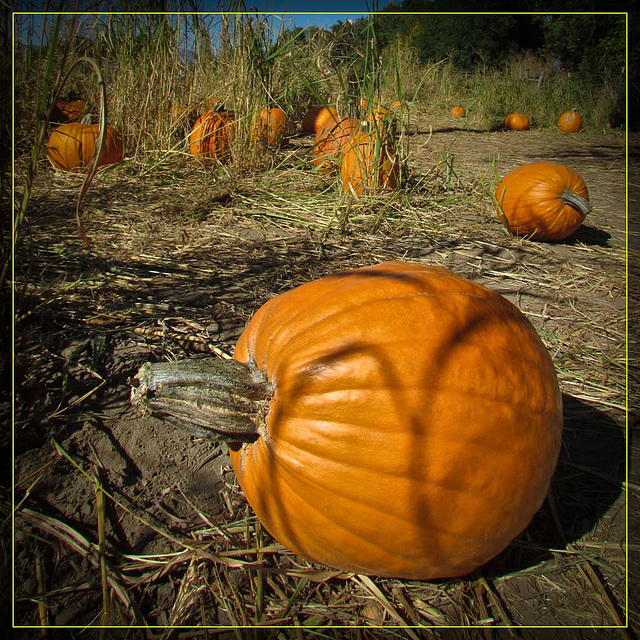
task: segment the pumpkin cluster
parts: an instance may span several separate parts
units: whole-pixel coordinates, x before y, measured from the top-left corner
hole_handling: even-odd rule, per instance
[[[366,99],[362,99],[360,103],[361,119],[342,116],[335,107],[317,106],[311,107],[302,120],[302,130],[316,135],[312,153],[314,166],[321,173],[339,172],[342,190],[358,196],[380,190],[396,189],[398,181],[398,164],[394,148],[392,131],[396,115],[396,110],[404,106],[404,102],[396,101],[388,108],[370,105]]]

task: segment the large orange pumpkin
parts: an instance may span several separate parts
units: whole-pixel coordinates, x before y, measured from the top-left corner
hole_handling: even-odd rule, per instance
[[[283,137],[286,125],[286,114],[281,108],[273,108],[271,109],[260,109],[252,120],[251,125],[250,136],[253,141],[265,146],[272,146],[287,143]]]
[[[313,160],[314,165],[320,173],[327,173],[339,166],[339,162],[340,156],[348,139],[353,133],[357,131],[360,125],[360,121],[355,118],[341,118],[336,125],[332,119],[328,119],[320,128],[316,134],[314,146],[312,150]]]
[[[312,561],[350,572],[408,579],[426,579],[462,576],[496,556],[528,525],[546,497],[559,452],[562,430],[561,395],[550,355],[526,317],[504,297],[442,268],[412,263],[387,263],[326,276],[273,298],[258,310],[236,344],[234,361],[201,360],[145,365],[138,375],[132,399],[147,398],[146,407],[204,435],[240,441],[230,446],[231,461],[243,492],[264,527],[287,548]]]
[[[580,114],[574,109],[566,112],[564,112],[561,116],[558,122],[558,129],[562,132],[573,133],[579,131],[581,127],[581,122],[582,122]]]
[[[214,159],[225,161],[230,158],[231,146],[235,132],[235,120],[233,114],[225,111],[221,112],[210,110],[198,118],[189,137],[190,155],[198,156],[206,161]]]
[[[535,240],[550,241],[562,240],[574,233],[582,224],[586,215],[591,211],[587,187],[581,177],[571,168],[556,162],[542,161],[520,166],[509,173],[499,183],[495,193],[499,217],[511,233]]]
[[[529,130],[529,120],[527,116],[523,114],[517,113],[512,113],[506,117],[504,122],[505,128],[513,130]]]
[[[366,191],[374,192],[380,189],[393,189],[397,187],[398,173],[398,166],[393,149],[387,138],[375,132],[356,132],[345,143],[341,159],[341,178],[343,191],[348,191],[360,196]]]
[[[340,117],[336,108],[332,107],[312,106],[302,120],[302,130],[306,132],[315,134],[318,130],[326,121],[330,119],[336,122],[338,121]]]
[[[98,136],[99,124],[94,124],[69,123],[58,126],[51,134],[47,143],[47,155],[52,165],[56,168],[62,170],[70,170],[87,167],[93,157],[95,142]],[[104,144],[96,166],[114,164],[122,160],[124,152],[123,142],[118,132],[110,126],[106,126]]]

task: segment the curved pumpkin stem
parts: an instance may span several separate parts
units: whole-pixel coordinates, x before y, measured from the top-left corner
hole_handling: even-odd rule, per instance
[[[251,442],[256,440],[265,421],[273,391],[263,372],[259,371],[252,363],[245,364],[235,360],[204,359],[159,363],[145,363],[130,383],[132,387],[131,396],[132,404],[141,407],[152,414],[199,436],[218,441],[237,442]]]
[[[563,201],[573,207],[585,216],[592,211],[592,206],[590,202],[578,194],[573,191],[565,190],[560,196]]]

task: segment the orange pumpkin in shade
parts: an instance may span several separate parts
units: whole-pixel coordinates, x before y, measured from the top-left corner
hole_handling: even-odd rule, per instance
[[[94,149],[100,126],[96,124],[67,123],[57,127],[51,134],[47,143],[47,156],[53,166],[61,170],[71,170],[87,167],[93,158]],[[123,142],[118,132],[110,126],[106,126],[105,136],[102,150],[97,165],[101,166],[118,163],[123,159],[124,151]]]
[[[561,116],[558,123],[558,128],[561,132],[574,133],[580,130],[582,122],[580,114],[574,109],[570,111],[564,112]]]
[[[530,323],[516,307],[500,295],[440,267],[394,262],[330,275],[272,298],[257,311],[236,344],[234,360],[209,359],[144,365],[134,381],[132,400],[199,434],[230,441],[230,457],[242,491],[265,529],[288,549],[312,561],[348,572],[415,580],[463,576],[493,558],[524,530],[545,500],[563,437],[561,395],[551,357]]]
[[[355,118],[342,118],[335,124],[332,119],[328,119],[320,128],[316,134],[314,146],[312,152],[314,165],[320,173],[327,173],[339,167],[340,163],[340,157],[346,143],[350,136],[359,129],[360,121]]]
[[[231,146],[235,132],[235,120],[232,112],[220,111],[208,111],[196,120],[189,137],[190,154],[208,161],[215,159],[222,161],[230,160]]]
[[[450,112],[452,116],[462,118],[466,116],[466,114],[465,109],[461,106],[455,106],[451,108]]]
[[[357,132],[350,137],[345,144],[341,160],[341,174],[342,189],[357,195],[361,195],[366,192],[375,192],[382,189],[396,189],[398,177],[398,166],[393,148],[385,136],[381,136],[376,132]]]
[[[331,107],[313,106],[309,110],[302,120],[302,130],[306,132],[315,134],[318,130],[326,121],[330,119],[337,122],[340,117],[336,108]]]
[[[67,123],[79,121],[87,112],[87,102],[82,99],[64,100],[66,99],[58,99],[53,108],[51,114],[50,121],[54,123]]]
[[[273,108],[271,109],[260,109],[252,120],[250,133],[251,139],[260,144],[266,146],[272,146],[285,144],[284,134],[287,120],[285,112],[279,108]]]
[[[520,166],[509,173],[499,183],[495,193],[499,217],[508,230],[515,235],[526,236],[533,240],[550,241],[560,241],[574,233],[582,224],[585,217],[591,210],[587,188],[582,178],[571,168],[556,162],[541,161]]]
[[[505,128],[512,130],[529,130],[529,120],[527,116],[523,114],[513,113],[508,115],[505,119],[504,124]]]

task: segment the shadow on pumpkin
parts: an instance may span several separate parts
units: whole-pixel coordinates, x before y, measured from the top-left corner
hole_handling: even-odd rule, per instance
[[[548,498],[525,531],[513,541],[506,550],[482,568],[484,575],[495,577],[529,568],[552,557],[551,549],[564,549],[593,530],[614,505],[622,493],[625,471],[626,449],[623,428],[604,412],[568,394],[563,394],[563,411],[564,423],[563,442],[557,468],[552,480],[550,492],[556,503],[558,518],[557,525],[553,516]],[[624,529],[624,516],[621,512],[618,516],[620,526]],[[612,537],[611,542],[615,544],[616,539]]]
[[[369,273],[380,280],[379,288],[369,284],[366,296],[350,288],[352,273],[336,274],[338,291],[306,291],[307,297],[322,301],[322,315],[308,317],[305,332],[297,333],[281,322],[282,309],[272,310],[262,329],[269,338],[268,358],[283,375],[272,379],[278,395],[270,420],[270,437],[259,443],[259,453],[246,456],[248,487],[243,487],[257,514],[275,538],[295,552],[328,565],[358,572],[368,566],[374,575],[407,576],[422,571],[421,558],[430,558],[431,572],[441,576],[456,575],[476,557],[487,558],[488,547],[479,541],[461,553],[460,537],[476,526],[493,528],[502,516],[505,536],[525,517],[527,506],[509,514],[499,477],[501,468],[512,481],[530,476],[516,465],[528,438],[517,438],[518,427],[512,416],[540,412],[547,399],[546,383],[538,380],[531,402],[522,377],[532,372],[520,364],[509,370],[500,356],[480,358],[477,348],[508,325],[517,337],[523,325],[501,301],[464,289],[454,297],[442,292],[409,273],[386,272]],[[365,319],[379,315],[393,325],[399,317],[423,324],[412,335],[387,343]],[[396,307],[393,302],[427,294],[439,300],[433,305],[421,306],[404,318],[405,306]],[[291,313],[291,301],[284,308],[292,325],[309,309]],[[495,315],[485,313],[489,299],[499,306]],[[494,515],[490,496],[494,489],[499,496]],[[426,345],[425,354],[416,353],[415,342]],[[496,543],[502,549],[511,538]],[[479,483],[486,491],[474,492]],[[512,411],[522,403],[522,413]],[[470,367],[476,375],[466,377]]]

